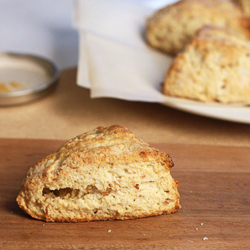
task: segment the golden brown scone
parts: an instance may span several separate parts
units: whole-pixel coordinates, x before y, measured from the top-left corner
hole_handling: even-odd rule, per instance
[[[123,126],[114,125],[109,127],[99,127],[89,132],[79,135],[62,146],[54,153],[35,164],[28,172],[17,199],[18,204],[23,210],[34,218],[47,221],[66,222],[73,222],[98,220],[131,219],[157,215],[173,213],[180,208],[178,191],[179,183],[173,179],[170,173],[173,163],[170,155],[150,146],[136,136]]]
[[[147,22],[146,35],[148,43],[155,48],[159,49],[168,53],[175,54],[183,50],[185,46],[196,33],[201,28],[206,25],[222,27],[226,27],[231,29],[240,34],[245,38],[250,38],[249,25],[249,21],[243,14],[241,9],[237,5],[230,1],[218,0],[184,0],[168,6],[156,12]]]
[[[235,3],[239,5],[242,9],[244,14],[249,18],[250,18],[250,1],[248,0],[233,0]]]
[[[214,27],[206,27],[201,29],[198,33],[186,47],[183,53],[178,54],[167,72],[163,88],[163,92],[168,95],[194,99],[206,102],[217,101],[223,103],[230,103],[241,102],[245,103],[250,102],[250,49],[249,42],[240,38],[230,30],[222,29]]]

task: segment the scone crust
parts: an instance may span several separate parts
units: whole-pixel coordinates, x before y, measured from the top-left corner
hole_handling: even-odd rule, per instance
[[[174,180],[169,173],[174,164],[169,154],[160,151],[138,138],[124,126],[115,125],[108,127],[99,127],[91,131],[78,136],[69,141],[63,145],[54,153],[46,157],[30,168],[23,182],[21,190],[17,198],[17,202],[23,210],[34,218],[49,221],[54,221],[61,222],[65,221],[72,222],[98,220],[131,219],[163,214],[173,213],[180,208],[178,191],[179,183]],[[133,212],[130,205],[127,212],[120,207],[118,212],[114,209],[110,212],[101,213],[102,208],[99,203],[100,199],[102,206],[113,203],[112,196],[117,195],[123,199],[125,193],[134,197],[134,199],[138,198],[141,191],[141,187],[150,188],[155,188],[151,182],[156,178],[160,179],[157,184],[165,187],[170,186],[170,199],[166,200],[166,204],[160,205],[156,210],[140,211],[140,207],[139,203],[135,203],[137,211]],[[84,214],[95,202],[99,204],[99,211],[95,213]],[[58,189],[66,197],[71,195],[69,199],[58,197]],[[81,204],[85,211],[78,211]],[[94,200],[93,204],[89,202],[90,198]],[[164,206],[170,202],[172,206]],[[126,187],[128,180],[130,186]],[[160,178],[156,177],[160,172]],[[69,190],[74,191],[69,194]],[[145,183],[139,181],[145,180]],[[62,207],[60,212],[60,203]]]
[[[183,0],[163,8],[158,11],[151,17],[147,19],[146,37],[149,44],[153,47],[174,55],[182,51],[199,29],[207,25],[212,26],[224,27],[232,29],[246,39],[250,38],[249,20],[244,15],[241,8],[232,2],[231,1],[215,0]]]
[[[248,0],[234,0],[232,1],[239,5],[245,15],[249,20],[250,18],[250,1]]]

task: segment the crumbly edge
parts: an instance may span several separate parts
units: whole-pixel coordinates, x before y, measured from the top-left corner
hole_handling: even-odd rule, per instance
[[[163,171],[167,172],[174,166],[170,156],[149,145],[135,136],[123,126],[115,125],[107,128],[99,127],[94,130],[76,137],[71,140],[59,148],[57,152],[48,156],[40,161],[31,168],[23,182],[21,190],[17,198],[17,201],[19,205],[25,212],[38,219],[45,219],[40,217],[33,213],[27,206],[29,199],[32,199],[32,195],[45,187],[50,187],[49,183],[55,185],[52,189],[65,187],[62,180],[67,181],[67,177],[71,176],[77,176],[77,172],[74,175],[74,171],[78,172],[80,169],[84,170],[84,165],[94,163],[100,165],[107,164],[111,159],[115,161],[109,165],[111,166],[124,162],[144,162],[148,160],[152,161],[156,163],[156,172]],[[86,153],[83,151],[87,151],[87,155],[94,150],[96,155],[96,147],[98,152],[103,153],[103,150],[99,151],[98,147],[103,147],[107,150],[106,144],[116,149],[116,145],[122,144],[125,140],[125,148],[129,145],[133,147],[133,152],[129,156],[125,157],[104,158],[103,157],[99,158],[94,156],[86,157]],[[116,219],[118,219],[134,218],[134,215],[127,215]],[[75,166],[75,159],[84,159],[83,162],[79,162]],[[62,167],[62,159],[69,161]],[[74,219],[63,218],[64,221],[74,221]],[[160,211],[155,214],[168,213],[168,211]],[[112,218],[98,218],[98,220],[105,219],[115,219],[117,218],[110,217]],[[141,217],[150,216],[150,214],[145,214]],[[82,152],[77,152],[80,148]],[[108,149],[105,153],[109,154]],[[115,146],[111,144],[115,142]],[[60,221],[58,217],[56,221]],[[58,183],[61,181],[60,186]],[[86,158],[88,159],[86,163]]]

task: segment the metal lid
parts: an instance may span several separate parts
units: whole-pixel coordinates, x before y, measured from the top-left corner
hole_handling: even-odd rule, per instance
[[[59,78],[60,72],[58,68],[54,63],[47,59],[29,54],[9,53],[0,53],[0,106],[15,105],[20,104],[32,101],[43,96],[44,96],[53,90]]]

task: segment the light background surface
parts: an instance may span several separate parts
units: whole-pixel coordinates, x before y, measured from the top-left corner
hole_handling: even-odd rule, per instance
[[[68,68],[77,65],[78,51],[78,35],[76,30],[73,26],[72,22],[74,10],[74,0],[5,0],[1,0],[0,3],[0,38],[0,52],[13,52],[30,53],[46,57],[54,61],[58,65],[60,69]]]

